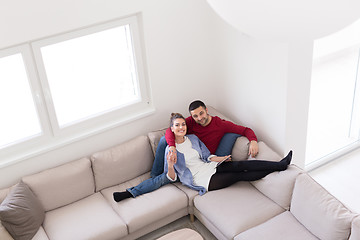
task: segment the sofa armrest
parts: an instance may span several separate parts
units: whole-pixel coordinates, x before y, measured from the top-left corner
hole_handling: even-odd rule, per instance
[[[251,182],[251,184],[266,196],[271,199],[286,210],[289,210],[296,178],[299,175],[304,171],[297,166],[292,164],[288,168],[287,170],[278,172],[274,172],[259,180]]]
[[[352,222],[351,230],[351,234],[349,240],[356,240],[360,239],[360,215],[358,215]]]
[[[348,239],[350,234],[351,224],[355,216],[355,214],[348,209],[338,200],[306,173],[302,173],[296,178],[291,205],[290,211],[296,219],[314,235],[320,239],[334,240],[341,239]]]

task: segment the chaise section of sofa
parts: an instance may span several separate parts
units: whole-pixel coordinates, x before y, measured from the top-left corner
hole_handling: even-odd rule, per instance
[[[330,240],[349,239],[351,228],[351,224],[355,215],[349,210],[339,201],[318,184],[306,173],[301,173],[296,179],[291,202],[290,210],[282,213],[270,219],[264,223],[254,227],[240,234],[233,239],[238,240],[263,239],[275,240],[286,239],[300,240],[307,239],[311,240],[319,239]]]

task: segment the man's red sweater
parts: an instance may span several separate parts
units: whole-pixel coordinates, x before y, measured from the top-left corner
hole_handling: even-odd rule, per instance
[[[187,130],[187,134],[195,134],[207,147],[212,154],[214,154],[222,138],[225,133],[235,133],[247,137],[249,141],[253,140],[257,141],[257,138],[255,134],[252,129],[235,124],[229,121],[224,120],[216,116],[212,116],[211,122],[205,127],[198,124],[195,121],[191,116],[186,118]],[[169,127],[164,135],[169,146],[175,146],[175,137],[173,133]]]

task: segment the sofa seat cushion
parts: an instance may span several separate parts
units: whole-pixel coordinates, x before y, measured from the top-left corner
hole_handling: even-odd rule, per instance
[[[132,233],[144,227],[178,212],[185,209],[185,216],[187,213],[188,199],[184,193],[172,184],[165,185],[155,191],[132,198],[126,199],[117,203],[113,199],[113,192],[122,191],[129,187],[127,183],[102,190],[101,192],[124,221],[128,227],[129,233]]]
[[[224,235],[228,239],[232,239],[237,235],[242,232],[260,224],[285,211],[285,210],[261,193],[248,182],[239,182],[229,187],[219,190],[207,192],[205,195],[195,197],[194,202],[195,208]]]
[[[309,230],[312,234],[321,239],[331,240],[348,239],[350,234],[351,223],[355,215],[349,211],[346,207],[307,174],[303,173],[296,178],[290,210],[294,217]]]
[[[186,186],[181,184],[180,182],[177,182],[172,185],[174,185],[184,192],[187,195],[188,201],[189,214],[194,214],[194,198],[199,195],[198,191],[193,190]]]
[[[277,240],[289,240],[287,239],[296,240],[315,240],[319,239],[309,232],[304,226],[299,223],[289,211],[283,213],[278,215],[264,223],[250,229],[236,236],[233,240],[252,240],[256,239]]]
[[[49,211],[61,207],[79,200],[93,194],[95,190],[94,178],[91,166],[91,161],[87,158],[82,158],[82,159],[70,162],[57,167],[46,170],[23,178],[24,183],[28,185],[43,205],[45,211]]]
[[[38,231],[32,239],[33,240],[49,240],[49,239],[43,228],[44,227],[40,227]]]
[[[105,240],[111,240],[120,238],[127,235],[127,228],[125,224],[119,216],[114,211],[105,199],[100,193],[95,193],[95,194],[66,206],[47,212],[43,226],[48,236],[52,240],[91,240],[89,239],[98,240],[98,239]]]
[[[0,239],[3,240],[13,240],[13,239],[6,229],[5,228],[1,223],[0,221]]]
[[[42,226],[41,226],[35,235],[31,240],[49,240],[49,239],[46,234]],[[14,240],[8,232],[0,222],[0,239],[3,240]]]

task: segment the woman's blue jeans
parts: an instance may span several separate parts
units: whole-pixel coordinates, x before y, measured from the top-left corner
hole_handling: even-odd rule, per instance
[[[126,190],[129,192],[135,197],[146,193],[151,192],[171,182],[167,177],[164,171],[165,151],[167,144],[164,135],[160,140],[158,144],[156,152],[154,161],[151,172],[151,178],[144,181],[135,187],[129,188]],[[226,133],[222,138],[218,147],[214,155],[221,156],[230,155],[233,147],[237,138],[242,135],[231,133]]]

